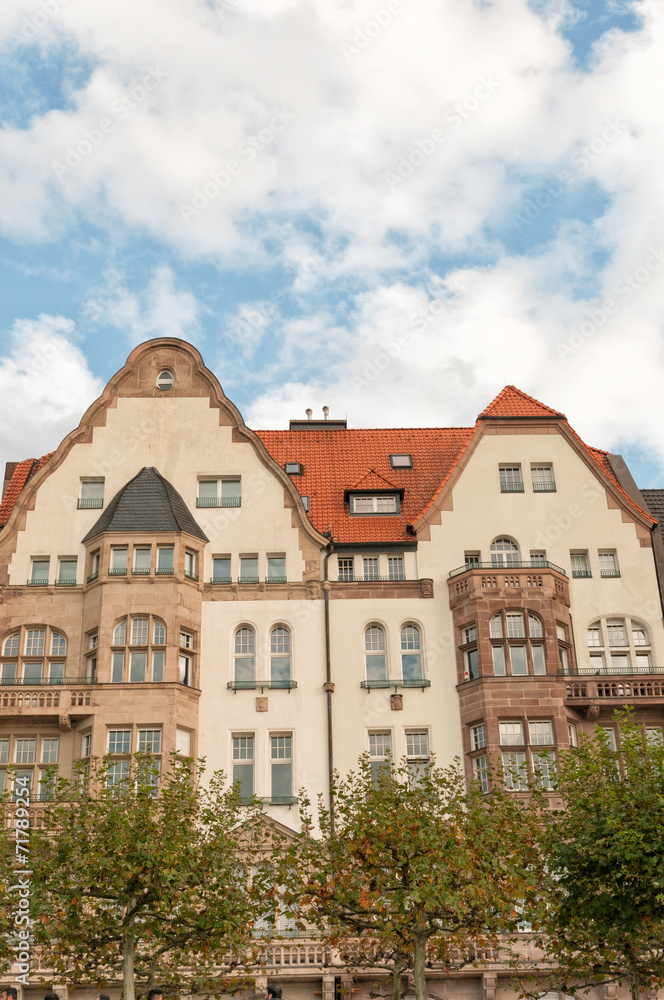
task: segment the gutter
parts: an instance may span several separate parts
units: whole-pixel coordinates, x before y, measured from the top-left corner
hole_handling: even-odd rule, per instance
[[[335,818],[334,803],[334,759],[333,736],[332,697],[336,687],[332,681],[331,660],[330,613],[330,593],[331,585],[328,578],[328,563],[330,555],[334,552],[334,543],[330,542],[324,558],[324,568],[322,585],[324,597],[325,644],[326,664],[326,679],[323,688],[326,693],[327,707],[328,764],[328,780],[330,827],[333,835]]]

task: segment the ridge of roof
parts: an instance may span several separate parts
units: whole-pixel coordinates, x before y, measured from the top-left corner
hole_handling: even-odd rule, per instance
[[[144,467],[118,491],[97,521],[82,540],[84,543],[104,532],[132,532],[185,531],[205,541],[209,540],[195,520],[179,493],[154,467]]]
[[[382,490],[386,488],[392,490],[402,490],[402,487],[397,486],[381,475],[372,468],[365,474],[348,488],[352,490]]]
[[[557,411],[512,385],[507,385],[479,415],[477,420],[486,419],[536,417],[559,418],[566,419],[565,414]]]

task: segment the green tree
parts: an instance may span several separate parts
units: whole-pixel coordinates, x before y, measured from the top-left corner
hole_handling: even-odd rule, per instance
[[[412,970],[417,1000],[426,998],[425,968],[430,961],[451,969],[480,958],[480,949],[497,947],[502,933],[518,927],[518,903],[530,893],[528,871],[538,859],[530,814],[516,798],[498,787],[488,796],[475,784],[468,790],[459,763],[444,769],[426,765],[415,773],[406,765],[387,765],[376,774],[366,756],[361,758],[358,771],[336,781],[334,823],[321,801],[318,807],[319,835],[314,836],[310,804],[304,798],[301,813],[305,833],[286,850],[284,876],[288,902],[304,925],[314,925],[348,965],[391,968],[394,998],[401,997],[401,975]]]
[[[229,788],[221,772],[214,774],[205,789],[192,778],[192,761],[173,758],[155,791],[156,772],[150,756],[137,754],[129,760],[129,773],[116,785],[109,781],[110,758],[92,762],[71,779],[54,782],[54,800],[46,812],[43,829],[32,834],[31,857],[34,872],[36,928],[45,964],[73,984],[122,980],[124,1000],[135,1000],[135,983],[168,985],[172,990],[221,992],[229,985],[218,969],[243,970],[251,965],[253,924],[266,907],[266,892],[258,877],[251,881],[246,875],[251,859],[270,850],[270,830],[256,804],[243,805],[237,788]]]
[[[620,749],[614,750],[607,731],[599,726],[593,736],[582,738],[578,748],[560,754],[556,786],[563,808],[544,816],[541,841],[548,881],[542,899],[540,947],[555,970],[550,977],[551,985],[572,994],[584,986],[627,980],[634,1000],[638,1000],[640,991],[664,983],[664,747],[659,729],[649,737],[629,712],[619,715]]]

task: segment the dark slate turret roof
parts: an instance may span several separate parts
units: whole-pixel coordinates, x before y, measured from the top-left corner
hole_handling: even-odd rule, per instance
[[[660,531],[664,538],[664,490],[660,489],[641,489],[641,494],[645,500],[648,508],[653,516],[658,520]]]
[[[84,538],[83,543],[104,532],[162,532],[184,531],[205,541],[209,540],[193,517],[181,496],[169,482],[153,467],[145,467],[115,495],[104,512]]]

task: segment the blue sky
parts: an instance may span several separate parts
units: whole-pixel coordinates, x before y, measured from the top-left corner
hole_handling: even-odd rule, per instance
[[[352,426],[468,424],[508,382],[563,410],[588,443],[623,453],[642,487],[664,484],[664,428],[661,416],[664,231],[661,49],[664,33],[663,1],[518,0],[153,0],[97,5],[71,0],[16,0],[0,13],[0,461],[41,453],[57,445],[137,342],[155,336],[181,336],[195,343],[251,426],[286,426],[288,418],[327,405]]]

